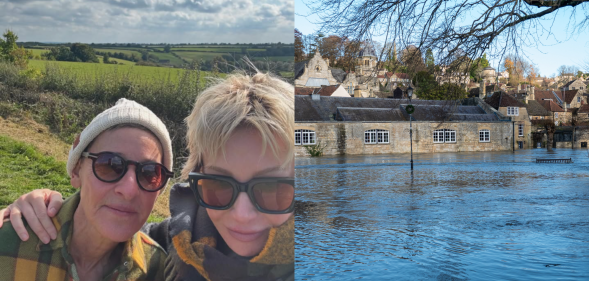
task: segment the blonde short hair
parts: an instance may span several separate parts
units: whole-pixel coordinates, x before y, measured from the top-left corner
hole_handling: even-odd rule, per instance
[[[288,166],[294,158],[294,87],[288,83],[269,74],[258,73],[252,76],[244,74],[233,74],[221,80],[215,85],[202,92],[198,97],[191,113],[185,120],[187,127],[187,142],[189,153],[189,157],[182,170],[182,178],[187,179],[190,172],[202,169],[204,155],[216,157],[219,152],[224,153],[223,149],[227,141],[236,128],[244,126],[255,129],[259,132],[263,141],[261,146],[265,149],[268,145],[277,158],[284,153],[288,156],[282,162],[283,167]],[[278,151],[285,149],[288,151]]]

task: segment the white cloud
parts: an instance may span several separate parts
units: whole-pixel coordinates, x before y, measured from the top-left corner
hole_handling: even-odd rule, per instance
[[[22,41],[67,42],[93,42],[190,43],[213,42],[243,43],[272,42],[292,42],[294,25],[294,2],[290,0],[275,1],[223,0],[62,0],[58,1],[20,0],[0,0],[0,28],[4,29],[9,28],[14,30]]]

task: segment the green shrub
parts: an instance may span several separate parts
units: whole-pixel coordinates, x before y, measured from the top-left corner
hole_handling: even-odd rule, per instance
[[[326,144],[322,146],[320,141],[316,143],[318,144],[304,146],[306,150],[310,155],[312,157],[319,157],[323,155],[323,152],[327,145],[328,144]]]

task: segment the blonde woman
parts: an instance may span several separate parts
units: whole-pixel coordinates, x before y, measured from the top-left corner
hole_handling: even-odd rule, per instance
[[[168,251],[165,274],[167,280],[294,280],[294,134],[294,89],[290,84],[266,74],[260,73],[250,77],[242,74],[233,75],[201,93],[197,100],[190,116],[186,118],[189,156],[181,175],[188,183],[175,185],[171,190],[170,199],[171,217],[161,223],[147,225],[142,229]],[[8,211],[0,215],[6,217],[8,212],[36,214],[30,218],[25,214],[26,220],[35,220],[44,230],[48,217],[31,211],[45,206],[45,202],[37,196],[25,196],[18,203],[10,206]],[[44,194],[44,198],[56,198],[45,191],[35,191]],[[11,214],[11,219],[19,217]]]

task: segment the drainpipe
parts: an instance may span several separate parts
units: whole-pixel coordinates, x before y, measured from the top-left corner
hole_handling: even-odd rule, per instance
[[[572,149],[576,149],[575,148],[574,144],[575,142],[576,126],[573,126],[573,130],[572,143]]]
[[[515,128],[514,124],[515,126],[515,121],[512,121],[512,152],[515,152]]]

